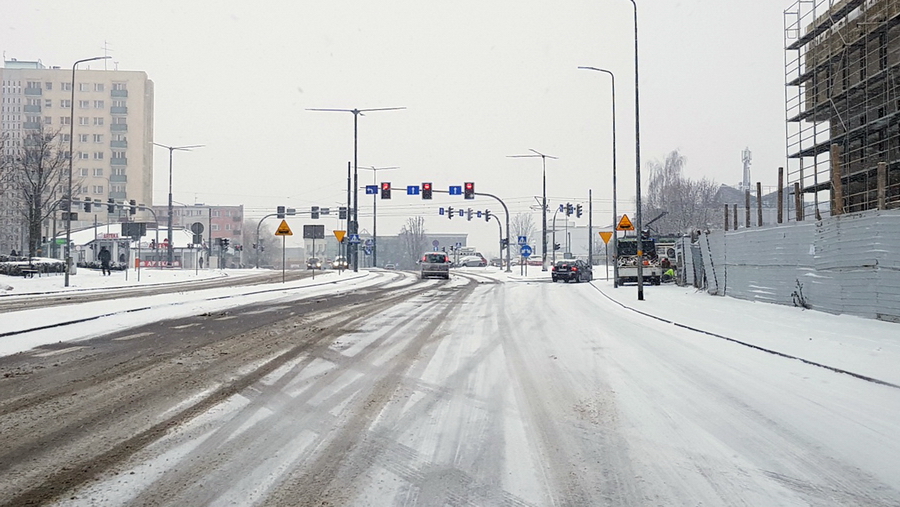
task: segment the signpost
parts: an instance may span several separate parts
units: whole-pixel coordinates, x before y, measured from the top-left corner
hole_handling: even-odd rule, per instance
[[[286,236],[292,236],[292,232],[289,226],[285,220],[282,221],[275,233],[275,236],[281,236],[283,240],[282,257],[283,284],[285,281],[285,266],[286,262],[285,255],[285,244]]]
[[[524,260],[521,264],[523,267],[522,275],[527,277],[527,260],[532,254],[532,248],[526,244],[521,246],[520,252],[521,256]],[[524,238],[524,236],[520,236],[520,238]]]
[[[614,233],[606,231],[600,231],[599,234],[605,244],[606,254],[606,280],[610,279],[609,278],[609,259],[608,250],[609,246],[608,244],[610,240]]]

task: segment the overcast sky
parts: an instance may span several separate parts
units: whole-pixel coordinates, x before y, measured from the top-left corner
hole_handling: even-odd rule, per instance
[[[635,171],[634,114],[634,31],[632,2],[625,0],[547,2],[531,0],[457,0],[453,2],[332,0],[327,2],[132,1],[34,2],[0,0],[0,47],[7,59],[35,60],[69,69],[75,60],[104,54],[104,42],[119,70],[144,70],[155,83],[155,142],[171,145],[204,144],[204,148],[174,156],[174,199],[183,203],[243,204],[256,219],[282,204],[305,211],[311,205],[336,207],[345,200],[347,163],[353,156],[353,114],[306,111],[310,108],[407,108],[400,111],[373,112],[359,118],[359,167],[399,167],[378,172],[374,181],[390,181],[395,188],[432,180],[437,190],[474,180],[477,190],[504,198],[512,213],[527,212],[541,193],[541,160],[508,158],[534,149],[559,158],[547,161],[547,192],[552,210],[565,201],[587,203],[588,188],[593,190],[595,226],[611,222],[612,145],[611,88],[606,74],[576,69],[580,66],[603,67],[616,74],[619,212],[633,211]],[[687,158],[686,176],[735,185],[742,179],[741,152],[746,146],[753,152],[752,179],[773,187],[785,154],[783,16],[787,1],[639,0],[641,166],[677,149]],[[396,234],[408,215],[423,215],[429,232],[470,232],[473,243],[496,243],[496,225],[439,217],[436,208],[449,205],[500,211],[490,199],[463,200],[439,195],[430,203],[395,190],[392,201],[379,201],[379,234]],[[166,203],[168,158],[161,147],[155,154],[154,203]],[[371,229],[371,196],[360,194],[361,229]],[[360,183],[373,183],[373,171],[360,170]],[[326,220],[326,229],[337,227],[336,220]]]

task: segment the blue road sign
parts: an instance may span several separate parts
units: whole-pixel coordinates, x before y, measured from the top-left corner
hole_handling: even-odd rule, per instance
[[[439,215],[444,216],[445,214],[445,210],[442,206],[440,209],[439,207]]]
[[[532,248],[528,245],[523,245],[521,248],[520,253],[521,251],[521,256],[527,258],[531,256],[532,252]]]
[[[483,214],[483,212],[479,210],[476,214],[478,219],[482,218]]]
[[[432,242],[432,246],[436,249],[440,246],[440,242],[437,240],[433,240]]]
[[[366,239],[364,244],[365,244],[366,247],[370,247],[374,245],[374,240],[370,238],[368,239]]]
[[[364,247],[364,254],[367,255],[371,255],[372,253],[372,249],[368,247]]]
[[[419,195],[420,191],[420,187],[418,186],[413,185],[411,186],[407,186],[407,195]]]
[[[463,217],[465,217],[466,211],[461,209],[459,210],[458,211],[458,216]]]
[[[365,193],[368,195],[373,195],[378,194],[379,189],[377,185],[366,185],[365,188]]]
[[[358,244],[360,243],[360,239],[358,234],[350,234],[348,237],[348,242],[351,244]]]
[[[449,189],[449,195],[462,195],[462,186],[450,186]]]
[[[525,236],[518,236],[518,245],[523,246],[523,245],[527,245],[527,237]]]

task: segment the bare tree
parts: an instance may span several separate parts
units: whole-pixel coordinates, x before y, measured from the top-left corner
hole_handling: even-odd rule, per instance
[[[531,239],[535,231],[536,227],[533,215],[529,213],[519,213],[513,217],[510,223],[510,227],[512,230],[512,236],[525,236]],[[510,241],[514,241],[512,237]]]
[[[47,131],[41,123],[37,128],[29,131],[25,137],[22,150],[8,161],[12,187],[11,191],[20,194],[24,206],[22,211],[27,225],[29,255],[34,256],[40,248],[42,236],[41,231],[42,222],[56,211],[65,188],[69,160],[66,148],[58,131]]]
[[[281,263],[282,255],[282,240],[274,235],[274,231],[269,225],[264,223],[261,224],[257,221],[248,219],[243,222],[242,228],[244,232],[244,239],[251,244],[242,246],[246,252],[246,260],[249,265],[256,266],[276,265]],[[256,236],[257,226],[259,226],[259,244]]]
[[[652,228],[662,234],[677,234],[706,226],[715,210],[715,194],[718,187],[714,181],[706,178],[696,181],[685,177],[683,173],[687,159],[674,149],[661,165],[657,160],[649,163],[649,177],[646,192],[643,196],[642,209],[645,224],[666,211],[665,216],[653,223]]]
[[[414,265],[420,255],[426,250],[427,246],[424,224],[424,217],[419,216],[408,218],[406,224],[402,227],[399,235],[405,263],[408,265]]]

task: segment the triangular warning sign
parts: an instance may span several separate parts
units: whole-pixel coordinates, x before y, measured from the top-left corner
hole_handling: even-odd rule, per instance
[[[621,231],[632,231],[636,229],[634,227],[627,215],[623,215],[615,229]]]
[[[275,236],[292,236],[292,232],[289,226],[285,220],[282,221],[275,233]]]
[[[611,238],[613,234],[613,232],[599,232],[600,237],[601,237],[605,244],[609,244],[608,243]]]
[[[346,235],[346,231],[344,230],[333,230],[333,234],[334,234],[338,242],[341,243]]]

